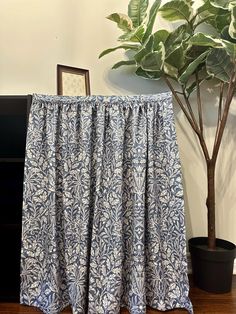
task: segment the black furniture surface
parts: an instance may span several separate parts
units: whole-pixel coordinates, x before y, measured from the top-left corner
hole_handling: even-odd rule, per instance
[[[1,252],[0,259],[0,301],[19,301],[20,277],[20,260],[21,238],[21,218],[22,208],[23,182],[25,147],[28,115],[31,102],[31,96],[23,95],[21,96],[0,96],[0,248]]]

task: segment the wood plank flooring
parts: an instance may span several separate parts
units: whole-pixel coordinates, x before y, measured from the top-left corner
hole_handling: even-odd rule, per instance
[[[233,285],[232,292],[225,294],[212,294],[199,289],[193,285],[191,278],[190,279],[190,287],[191,285],[190,293],[190,297],[193,304],[195,314],[236,314],[236,276],[234,276],[233,281]],[[0,303],[0,314],[38,314],[42,312],[37,309],[32,307],[24,306],[20,305],[16,303]],[[188,312],[180,309],[177,310],[167,311],[165,313],[172,314],[183,314]],[[147,314],[159,314],[163,312],[148,308]],[[66,314],[72,314],[71,310],[68,308],[61,313]],[[126,309],[121,309],[121,314],[127,314],[129,313]]]

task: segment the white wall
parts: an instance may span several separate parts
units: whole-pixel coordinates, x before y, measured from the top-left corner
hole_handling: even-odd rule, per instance
[[[76,62],[76,43],[78,39],[78,21],[79,1],[75,0],[1,0],[0,23],[0,94],[25,94],[35,92],[56,94],[56,63],[72,64]]]
[[[89,69],[91,81],[91,90],[93,94],[125,94],[156,93],[168,90],[164,83],[149,81],[135,77],[131,69],[121,68],[117,70],[110,70],[111,66],[116,62],[124,58],[123,52],[116,52],[98,61],[99,52],[107,48],[117,45],[116,38],[119,34],[115,24],[104,18],[112,12],[126,12],[128,0],[103,0],[99,1],[85,0],[1,0],[0,21],[0,94],[26,94],[34,92],[56,94],[56,64],[59,63]],[[205,206],[206,190],[206,178],[202,155],[196,144],[196,139],[177,106],[175,105],[177,133],[183,170],[185,193],[187,237],[206,235],[206,210]],[[236,195],[235,191],[236,183],[236,126],[235,100],[234,101],[218,162],[217,175],[217,236],[236,242]],[[216,117],[215,106],[216,94],[205,90],[204,110],[206,114],[206,135],[210,144],[212,144],[214,130],[213,126]],[[172,27],[162,20],[159,25],[171,29]]]

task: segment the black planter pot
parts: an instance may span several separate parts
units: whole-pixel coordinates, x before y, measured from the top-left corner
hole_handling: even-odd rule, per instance
[[[207,237],[197,237],[189,240],[189,249],[191,256],[192,267],[193,275],[193,280],[195,285],[204,290],[215,293],[226,293],[231,291],[234,260],[236,256],[236,246],[231,242],[219,239],[216,240],[216,244],[217,248],[213,251],[207,248]]]

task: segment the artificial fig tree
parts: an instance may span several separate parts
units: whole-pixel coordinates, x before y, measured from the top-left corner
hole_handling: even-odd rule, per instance
[[[174,98],[182,110],[197,137],[205,159],[207,171],[208,189],[206,203],[208,214],[208,248],[214,250],[216,246],[215,215],[215,175],[216,163],[229,112],[236,86],[236,1],[220,0],[205,0],[201,1],[181,0],[173,0],[163,4],[161,0],[154,1],[150,7],[149,0],[129,0],[128,14],[113,13],[107,18],[116,23],[122,32],[118,40],[121,44],[116,47],[105,50],[99,55],[101,57],[118,49],[123,49],[132,52],[130,59],[120,61],[113,66],[114,69],[123,66],[133,65],[137,75],[147,79],[159,80],[163,79],[171,90]],[[218,80],[216,87],[218,95],[218,117],[216,123],[216,128],[214,145],[212,151],[207,147],[204,129],[204,116],[202,94],[202,86],[206,80]],[[158,13],[169,22],[180,22],[179,26],[171,32],[154,26]],[[198,31],[201,24],[208,24],[209,33]],[[196,105],[192,104],[189,98],[195,95]]]

